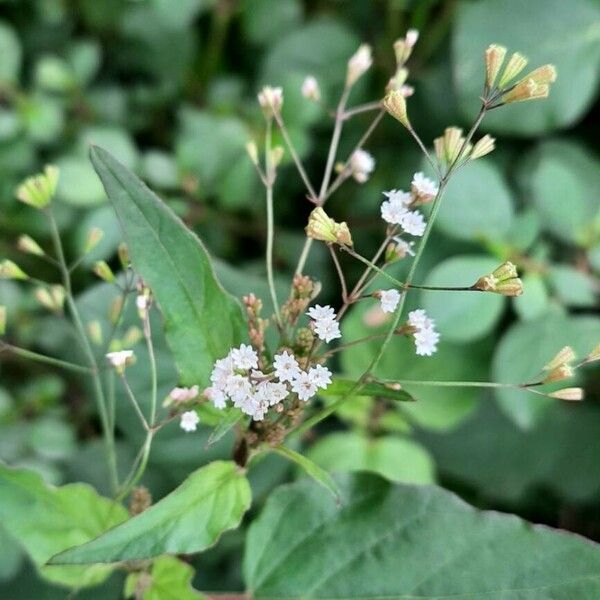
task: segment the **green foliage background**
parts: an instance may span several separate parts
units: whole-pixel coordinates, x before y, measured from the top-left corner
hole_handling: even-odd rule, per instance
[[[71,256],[81,249],[90,226],[100,226],[107,235],[84,265],[103,258],[116,266],[115,253],[122,234],[87,155],[89,142],[106,148],[147,182],[198,233],[217,262],[217,271],[225,287],[237,296],[254,291],[267,301],[262,258],[265,229],[263,192],[243,147],[250,137],[259,140],[264,122],[254,96],[264,83],[284,86],[284,118],[314,182],[321,176],[332,122],[322,109],[303,100],[299,86],[308,73],[318,77],[326,103],[334,106],[345,74],[345,63],[361,41],[373,44],[376,64],[353,93],[352,104],[379,98],[395,63],[391,44],[411,26],[422,30],[410,67],[415,94],[409,101],[410,118],[423,139],[432,140],[448,125],[470,125],[483,79],[483,51],[489,43],[502,43],[529,56],[533,66],[553,61],[559,76],[548,101],[508,107],[491,114],[482,129],[498,136],[498,150],[462,171],[451,184],[419,278],[434,285],[468,284],[495,264],[509,258],[520,263],[527,292],[515,301],[484,295],[441,294],[413,298],[437,319],[443,340],[435,358],[418,358],[405,340],[396,340],[378,370],[384,377],[518,381],[529,377],[563,345],[572,344],[582,355],[600,340],[598,301],[600,266],[600,175],[594,114],[600,59],[600,4],[595,0],[406,0],[352,1],[312,0],[5,0],[0,3],[0,256],[12,258],[40,279],[56,277],[47,265],[16,253],[15,240],[23,232],[48,245],[43,221],[30,209],[17,202],[13,193],[20,180],[51,161],[61,168],[57,216]],[[412,388],[419,402],[383,412],[369,397],[353,400],[306,445],[312,459],[333,472],[359,465],[393,481],[425,483],[435,480],[479,507],[513,511],[529,519],[600,538],[600,419],[598,370],[589,369],[584,381],[588,399],[584,405],[558,405],[507,390],[495,395],[477,390]],[[0,460],[37,470],[50,484],[84,481],[107,493],[97,418],[84,386],[63,373],[2,354],[0,366]],[[380,240],[379,204],[382,190],[406,187],[413,172],[422,167],[419,153],[399,125],[386,118],[367,145],[378,165],[366,185],[347,183],[330,201],[331,214],[348,221],[357,244],[367,256]],[[229,436],[205,449],[210,429],[186,437],[174,426],[157,438],[145,482],[157,499],[172,489],[199,465],[231,454]],[[56,355],[69,355],[72,342],[64,328],[37,305],[29,287],[1,282],[0,304],[8,306],[10,342]],[[287,155],[275,189],[277,230],[276,263],[282,279],[293,270],[310,206]],[[0,596],[8,598],[63,598],[66,592],[40,580],[16,543],[0,526]],[[194,560],[196,588],[240,590],[243,529],[225,535],[217,547]],[[269,456],[251,475],[254,503],[249,522],[273,487],[296,476],[283,459]],[[105,319],[111,291],[84,269],[76,281],[86,318]],[[119,451],[126,470],[140,441],[134,417],[123,402],[119,404]],[[326,254],[315,247],[308,271],[323,282],[323,300],[337,301],[337,283]],[[377,347],[364,345],[345,354],[338,366],[348,377],[359,375]],[[350,338],[377,331],[368,309],[362,306],[350,314],[343,332]],[[369,123],[369,115],[354,118],[345,128],[339,157],[345,157]],[[164,342],[159,349],[161,391],[165,394],[178,381]],[[115,576],[102,586],[77,595],[95,600],[119,597],[122,582]],[[135,349],[141,359],[132,372],[132,387],[144,394],[143,349]]]

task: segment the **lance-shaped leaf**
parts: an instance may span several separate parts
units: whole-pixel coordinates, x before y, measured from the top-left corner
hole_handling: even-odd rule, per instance
[[[335,396],[342,396],[351,392],[355,396],[366,396],[386,398],[391,400],[411,402],[415,400],[411,395],[394,382],[368,382],[360,385],[356,392],[351,391],[358,386],[358,382],[348,379],[334,378],[331,384],[324,390],[319,390],[319,395],[324,397]]]
[[[15,469],[0,463],[0,520],[4,528],[24,547],[44,578],[67,586],[80,587],[98,584],[110,574],[112,568],[105,565],[82,566],[43,566],[51,556],[71,546],[89,541],[127,518],[127,512],[121,505],[98,495],[93,488],[85,484],[71,484],[56,488],[45,483],[39,474],[23,469]]]
[[[213,545],[223,532],[238,526],[251,501],[251,494],[249,484],[245,476],[233,462],[215,461],[191,474],[179,487],[145,511],[86,544],[72,548],[53,557],[49,562],[55,564],[109,563],[127,560],[145,559],[167,553],[176,554],[187,554],[201,551]]]
[[[307,479],[281,488],[270,497],[261,515],[250,528],[245,551],[244,570],[246,583],[254,599],[372,599],[439,600],[444,599],[477,600],[538,600],[549,597],[554,600],[593,599],[600,597],[600,546],[577,536],[530,524],[514,516],[476,510],[452,494],[437,487],[394,484],[373,475],[361,474],[338,478],[343,501],[338,504],[322,487]]]
[[[201,242],[166,205],[133,174],[106,151],[94,145],[90,154],[92,162],[114,207],[123,229],[134,269],[140,274],[152,290],[164,317],[166,337],[171,348],[183,383],[189,385],[200,383],[206,385],[214,361],[226,355],[230,348],[239,343],[245,325],[239,303],[225,291],[217,279],[208,255]]]

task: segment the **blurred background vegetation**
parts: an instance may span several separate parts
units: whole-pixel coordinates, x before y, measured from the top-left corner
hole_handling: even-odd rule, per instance
[[[434,358],[417,358],[407,340],[396,340],[378,372],[388,377],[520,381],[529,377],[563,345],[572,344],[582,356],[600,341],[598,307],[600,240],[598,122],[594,117],[600,58],[600,3],[596,0],[382,0],[371,1],[289,0],[0,0],[0,256],[11,258],[36,277],[59,281],[51,266],[16,252],[16,237],[25,232],[47,247],[47,232],[39,214],[17,202],[13,193],[20,180],[50,161],[61,168],[57,213],[70,256],[76,258],[92,225],[104,229],[105,238],[75,276],[83,313],[109,327],[107,313],[113,290],[90,273],[94,260],[105,259],[117,269],[116,250],[122,234],[86,154],[90,141],[105,147],[146,180],[199,234],[215,257],[223,284],[237,296],[254,290],[266,299],[262,256],[265,233],[263,192],[243,147],[249,139],[261,140],[264,122],[255,98],[263,83],[284,87],[284,118],[313,182],[321,177],[332,123],[326,111],[301,97],[300,86],[306,74],[317,76],[327,105],[336,106],[348,58],[362,41],[373,45],[376,64],[353,91],[351,105],[380,98],[394,68],[393,41],[414,26],[422,32],[410,65],[415,94],[409,101],[410,118],[424,140],[433,140],[447,125],[469,126],[475,114],[483,80],[483,49],[493,42],[527,54],[533,67],[552,61],[559,77],[548,100],[509,107],[493,112],[481,129],[498,137],[498,150],[460,172],[450,187],[420,275],[422,283],[467,285],[505,259],[514,260],[523,272],[526,294],[515,300],[476,294],[436,294],[413,298],[436,318],[443,340]],[[420,401],[409,407],[391,408],[370,399],[357,399],[304,442],[314,460],[335,471],[361,465],[399,481],[438,482],[480,507],[509,511],[600,540],[600,418],[598,370],[588,369],[580,382],[588,391],[585,404],[564,405],[506,390],[494,395],[477,390],[413,388]],[[39,470],[50,483],[86,480],[107,494],[98,422],[84,383],[60,371],[3,353],[0,365],[0,460]],[[402,128],[387,117],[366,144],[378,164],[367,184],[346,183],[329,202],[332,215],[347,220],[360,251],[368,256],[381,240],[381,190],[407,187],[413,172],[423,166],[420,155]],[[72,356],[72,342],[64,323],[37,304],[30,286],[0,281],[0,304],[8,307],[9,342],[57,356]],[[231,438],[205,448],[209,430],[185,437],[175,426],[157,438],[145,482],[156,498],[166,493],[201,463],[230,454]],[[303,241],[303,229],[310,206],[287,154],[275,190],[277,228],[276,261],[284,289]],[[0,596],[11,600],[65,598],[67,593],[40,580],[18,546],[0,527]],[[198,589],[239,589],[243,530],[227,534],[215,549],[195,560]],[[296,475],[274,457],[252,473],[256,512],[270,489]],[[126,470],[141,440],[126,404],[119,403],[119,452]],[[327,255],[314,247],[308,272],[323,282],[323,300],[337,303],[337,283]],[[382,320],[370,307],[361,306],[350,315],[343,330],[348,339],[376,331]],[[366,344],[346,353],[337,367],[348,375],[359,375],[376,348]],[[374,116],[362,113],[344,128],[339,157],[344,160]],[[176,374],[160,339],[161,389],[165,395],[176,382]],[[79,593],[78,598],[120,598],[120,581],[116,576],[101,588]],[[142,348],[135,348],[141,359],[132,370],[132,385],[142,396],[148,381]]]

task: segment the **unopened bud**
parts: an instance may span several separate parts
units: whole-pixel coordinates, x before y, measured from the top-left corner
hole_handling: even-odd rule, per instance
[[[284,155],[284,148],[281,146],[275,146],[271,151],[270,158],[271,164],[275,169],[280,164],[282,159]]]
[[[283,91],[281,87],[276,87],[266,86],[258,93],[258,101],[266,118],[271,118],[280,112],[283,102]]]
[[[17,198],[23,202],[37,209],[43,209],[49,204],[55,194],[59,176],[59,171],[57,167],[49,165],[45,168],[43,173],[30,177],[23,182],[18,188],[16,194]]]
[[[508,279],[497,284],[495,292],[504,296],[510,297],[514,297],[522,295],[523,291],[523,286],[521,278],[514,278],[512,279]]]
[[[545,370],[550,371],[563,364],[567,364],[572,362],[576,357],[574,350],[569,346],[565,346],[555,355],[553,359],[546,364],[542,369]]]
[[[410,129],[410,124],[407,113],[406,101],[404,96],[399,90],[395,90],[388,93],[383,100],[383,105],[387,112],[403,124],[406,128]]]
[[[461,128],[455,127],[449,127],[445,129],[444,138],[444,150],[446,161],[449,163],[453,163],[458,157],[464,144],[463,131]]]
[[[104,234],[103,230],[97,227],[93,227],[88,233],[84,247],[84,252],[86,254],[95,248],[103,238]]]
[[[119,261],[123,269],[128,269],[131,263],[129,252],[127,246],[123,241],[118,247],[118,255]]]
[[[475,144],[470,155],[470,159],[473,160],[480,158],[492,152],[495,148],[495,138],[491,137],[490,135],[486,134]]]
[[[543,383],[548,383],[560,381],[571,378],[574,373],[573,369],[570,365],[566,364],[561,364],[549,371],[545,378],[543,379]]]
[[[557,75],[556,68],[550,64],[546,64],[536,69],[525,76],[523,80],[531,79],[538,85],[547,85],[555,82]]]
[[[411,48],[414,47],[419,37],[419,31],[416,29],[409,29],[407,32],[405,37],[406,45]]]
[[[258,151],[256,143],[252,141],[247,142],[245,147],[248,154],[251,160],[254,165],[259,165]]]
[[[59,285],[55,285],[48,288],[38,287],[34,293],[36,298],[40,304],[49,310],[56,313],[62,313],[65,295],[65,291],[63,287]]]
[[[6,259],[0,262],[0,280],[4,279],[7,280],[26,280],[30,278],[19,266],[9,259]]]
[[[17,246],[19,250],[25,253],[40,256],[44,256],[45,252],[33,238],[28,235],[21,235],[17,242]]]
[[[510,58],[500,78],[498,85],[499,89],[504,89],[511,81],[521,73],[528,63],[527,59],[519,53],[513,53]]]
[[[577,387],[570,388],[566,388],[548,394],[550,397],[562,400],[569,401],[580,401],[584,399],[584,389]]]
[[[108,316],[109,320],[112,324],[116,324],[120,318],[123,308],[124,302],[122,296],[117,296],[112,302],[110,306]]]
[[[486,85],[489,89],[493,88],[500,69],[504,61],[506,55],[507,49],[501,45],[491,44],[485,52],[486,72]]]
[[[351,247],[353,244],[349,228],[345,222],[337,223],[325,213],[322,207],[317,207],[310,213],[308,224],[305,229],[307,237],[329,243],[343,244]]]
[[[372,54],[371,47],[367,44],[362,44],[353,56],[349,59],[347,69],[346,86],[350,87],[369,69],[372,64]]]
[[[528,79],[519,83],[508,92],[501,97],[501,102],[505,104],[545,98],[549,95],[549,85],[537,85],[533,79]]]
[[[99,321],[96,320],[88,323],[88,331],[90,338],[94,344],[98,346],[102,346],[103,342],[103,338],[102,327]]]
[[[511,261],[506,261],[491,273],[498,281],[503,281],[519,277],[518,276],[518,272],[516,267]]]
[[[307,99],[312,100],[316,102],[320,101],[321,97],[321,93],[319,85],[317,79],[313,76],[308,75],[304,80],[301,90],[302,95]]]
[[[473,285],[473,288],[482,291],[497,293],[506,296],[518,296],[522,294],[523,290],[522,282],[518,275],[516,266],[511,261],[506,261],[492,272],[479,278],[477,282]]]
[[[136,345],[143,337],[143,333],[140,328],[135,326],[132,326],[127,329],[122,339],[122,345],[131,347]]]
[[[115,283],[115,276],[112,270],[108,264],[104,261],[97,261],[94,265],[93,272],[101,279],[109,283]]]
[[[6,307],[4,306],[0,306],[0,335],[4,335],[6,332],[7,316]]]

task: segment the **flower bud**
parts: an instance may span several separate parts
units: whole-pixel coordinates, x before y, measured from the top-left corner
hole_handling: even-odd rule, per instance
[[[501,102],[505,104],[545,98],[549,96],[549,86],[544,84],[539,85],[532,79],[528,79],[519,83],[508,92],[501,97]]]
[[[543,383],[548,383],[560,381],[571,378],[574,373],[573,369],[570,365],[566,364],[560,364],[548,372],[544,379],[543,378]]]
[[[122,296],[117,296],[112,302],[109,308],[108,315],[109,320],[113,325],[117,323],[120,317],[123,307],[124,302]]]
[[[569,401],[579,401],[583,400],[584,396],[584,389],[577,387],[573,387],[571,388],[565,388],[548,394],[550,397],[562,400]]]
[[[404,96],[401,91],[395,90],[388,93],[383,100],[383,105],[387,112],[403,124],[406,128],[410,129],[411,127],[407,113],[406,101]]]
[[[47,288],[38,287],[34,293],[36,298],[40,304],[52,312],[57,313],[61,313],[63,308],[65,295],[65,291],[63,287],[59,285],[54,285]]]
[[[419,36],[419,31],[416,29],[409,29],[406,34],[405,39],[406,45],[411,48],[413,48],[418,40]]]
[[[517,267],[510,261],[506,261],[491,273],[499,281],[503,281],[514,278],[518,277]]]
[[[92,227],[89,232],[84,246],[84,253],[86,254],[95,248],[103,238],[104,234],[103,230],[97,227]]]
[[[253,164],[256,166],[259,164],[258,151],[256,143],[252,141],[247,142],[245,147],[248,154]]]
[[[123,374],[127,366],[135,362],[135,358],[134,354],[132,350],[121,350],[107,353],[106,358],[119,374]]]
[[[348,227],[345,222],[337,223],[325,213],[322,207],[317,207],[310,213],[308,224],[305,229],[307,237],[329,243],[335,243],[348,246],[353,246],[351,235]]]
[[[480,158],[492,152],[495,148],[495,138],[491,137],[490,135],[486,134],[475,144],[470,155],[470,159],[473,160]]]
[[[498,88],[502,89],[506,87],[513,79],[519,75],[526,66],[528,62],[526,58],[519,53],[513,53],[510,58],[501,76],[498,84]]]
[[[109,283],[115,283],[115,276],[112,270],[108,264],[104,261],[97,261],[94,265],[93,272],[101,279]]]
[[[143,338],[143,333],[139,327],[135,326],[130,326],[126,331],[122,339],[122,344],[125,346],[134,346]]]
[[[316,102],[320,101],[321,97],[321,93],[319,85],[317,79],[313,76],[310,75],[305,78],[301,88],[301,92],[304,97],[308,99]]]
[[[6,307],[1,305],[0,306],[0,335],[4,335],[6,332],[7,316]]]
[[[284,148],[281,146],[276,146],[271,150],[270,159],[271,164],[275,169],[280,164],[282,159],[284,155]]]
[[[362,44],[353,56],[349,59],[347,68],[346,85],[348,87],[352,86],[370,67],[372,64],[372,54],[371,47],[367,44]]]
[[[547,370],[550,371],[563,364],[567,364],[572,362],[576,357],[574,350],[569,346],[565,346],[558,352],[552,360],[543,367],[543,370]]]
[[[364,150],[358,149],[353,152],[350,158],[349,167],[353,178],[359,183],[364,183],[368,180],[369,176],[373,171],[375,167],[375,160],[371,154]]]
[[[523,286],[521,278],[514,278],[512,279],[508,279],[497,284],[495,292],[504,296],[513,297],[522,295],[523,291]]]
[[[49,165],[44,168],[44,173],[39,174],[28,178],[18,187],[16,195],[19,200],[37,209],[43,209],[50,203],[55,193],[59,176],[59,171],[57,167]]]
[[[486,72],[486,85],[489,89],[493,88],[498,74],[506,55],[507,49],[501,45],[491,44],[485,52]]]
[[[283,102],[283,91],[281,87],[277,87],[265,86],[258,95],[258,101],[266,118],[271,118],[280,112]]]
[[[556,69],[554,66],[555,65],[547,64],[538,68],[531,72],[522,79],[524,80],[531,79],[538,85],[547,85],[556,81],[557,74]]]
[[[118,247],[118,257],[122,268],[125,269],[129,268],[131,262],[127,245],[123,241]]]
[[[521,279],[519,279],[517,270],[515,265],[509,261],[506,261],[491,273],[480,277],[477,282],[473,285],[473,289],[489,292],[497,293],[506,296],[518,296],[522,294],[523,288]]]
[[[4,279],[7,280],[26,280],[30,277],[17,265],[13,261],[6,259],[0,262],[0,280]]]
[[[21,235],[18,239],[17,244],[17,248],[21,251],[25,253],[40,256],[44,256],[45,252],[33,238],[28,235]]]
[[[95,320],[90,322],[87,327],[90,338],[95,345],[100,346],[103,344],[103,338],[102,327],[99,321]]]

